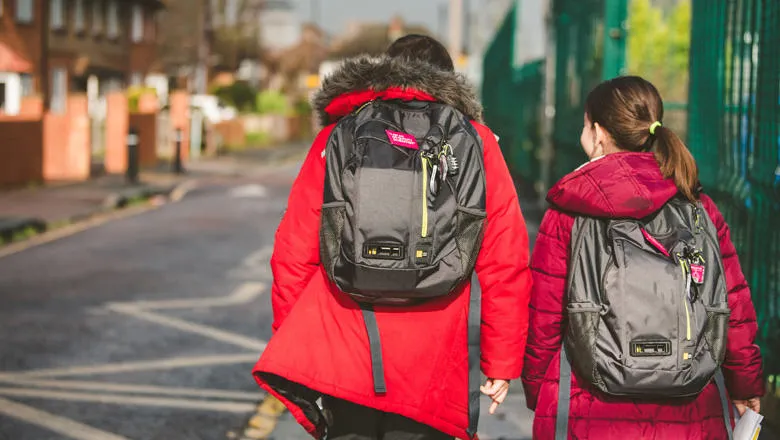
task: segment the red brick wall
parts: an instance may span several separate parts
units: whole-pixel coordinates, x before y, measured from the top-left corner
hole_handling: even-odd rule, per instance
[[[90,175],[90,135],[86,95],[76,95],[68,97],[67,112],[63,114],[48,113],[44,116],[43,133],[43,175],[45,180],[87,180]]]
[[[19,115],[23,116],[41,118],[43,114],[43,101],[41,97],[37,96],[27,97],[22,98]]]
[[[159,101],[156,95],[152,93],[144,93],[139,97],[138,104],[138,113],[155,113],[159,111]]]
[[[144,42],[140,43],[135,43],[131,44],[130,50],[129,73],[140,73],[144,75],[150,73],[152,63],[156,60],[156,45],[149,43]]]
[[[170,115],[171,127],[167,128],[174,134],[178,128],[183,130],[182,149],[182,162],[186,162],[189,157],[190,131],[190,116],[189,101],[190,97],[188,93],[183,91],[174,91],[170,96]]]
[[[244,146],[246,143],[246,136],[242,119],[236,119],[220,122],[214,125],[214,130],[220,135],[223,145],[234,147]]]
[[[5,187],[23,185],[32,182],[39,182],[43,180],[43,124],[42,119],[18,117],[0,117],[0,141],[0,186]]]
[[[120,174],[125,172],[127,168],[127,137],[129,126],[128,103],[127,98],[123,92],[115,92],[108,95],[106,99],[107,104],[106,127],[106,147],[104,164],[107,172],[112,173]]]
[[[158,161],[157,154],[157,113],[131,113],[129,117],[130,127],[137,129],[139,140],[139,163],[141,167],[151,167],[157,165]]]
[[[21,23],[17,23],[15,19],[16,1],[10,0],[5,0],[3,3],[3,12],[0,18],[0,34],[2,34],[3,42],[9,45],[9,47],[23,57],[32,64],[35,92],[40,94],[41,90],[40,76],[41,68],[40,64],[41,58],[41,37],[42,39],[41,27],[42,19],[41,15],[44,2],[49,0],[34,0],[33,20],[30,24]]]

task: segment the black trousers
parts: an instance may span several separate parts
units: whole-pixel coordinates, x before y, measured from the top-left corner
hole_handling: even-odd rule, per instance
[[[380,411],[335,398],[328,397],[322,402],[333,419],[328,432],[328,440],[452,440],[453,438],[431,427],[399,415]]]

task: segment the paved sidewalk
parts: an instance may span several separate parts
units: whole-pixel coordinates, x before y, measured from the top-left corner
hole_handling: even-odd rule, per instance
[[[40,232],[65,224],[85,220],[99,214],[119,208],[135,200],[170,195],[177,188],[199,179],[215,176],[251,176],[292,161],[300,161],[308,150],[310,142],[298,142],[260,149],[249,149],[228,155],[194,161],[185,165],[186,173],[181,175],[172,174],[169,164],[162,164],[158,167],[141,173],[138,184],[128,184],[123,175],[109,175],[78,183],[57,183],[34,188],[0,191],[0,240],[10,241],[16,234],[31,229]]]
[[[89,181],[76,183],[63,183],[33,188],[4,191],[0,192],[0,237],[7,239],[15,233],[31,227],[40,232],[58,225],[87,219],[97,214],[119,208],[134,200],[169,194],[187,179],[186,175],[179,176],[172,174],[142,173],[138,184],[128,184],[123,176],[103,176]]]

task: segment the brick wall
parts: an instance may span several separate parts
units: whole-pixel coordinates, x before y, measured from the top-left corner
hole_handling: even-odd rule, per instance
[[[157,153],[157,113],[131,113],[129,117],[130,127],[137,129],[139,140],[139,163],[141,167],[151,167],[156,166],[158,162]]]
[[[182,148],[182,162],[186,162],[189,158],[190,130],[190,114],[189,103],[190,97],[188,93],[183,91],[174,91],[170,96],[170,117],[171,127],[167,127],[173,134],[178,129],[183,129]]]
[[[47,113],[43,119],[43,176],[45,180],[87,180],[90,175],[90,130],[87,109],[87,98],[83,95],[75,95],[68,98],[66,113],[61,114]]]
[[[118,174],[125,173],[127,166],[127,137],[129,126],[128,103],[127,98],[123,92],[114,92],[106,96],[107,107],[106,122],[106,147],[104,165],[107,173],[113,173]]]
[[[29,97],[23,97],[21,103],[19,115],[21,116],[30,117],[41,118],[43,114],[43,99],[39,96],[33,96]]]
[[[3,140],[0,144],[0,187],[18,186],[33,182],[39,182],[43,180],[43,123],[41,119],[35,118],[18,117],[0,117],[0,136]]]
[[[243,121],[239,118],[231,120],[225,121],[214,124],[214,129],[220,136],[222,144],[229,147],[238,147],[246,145],[246,136]]]

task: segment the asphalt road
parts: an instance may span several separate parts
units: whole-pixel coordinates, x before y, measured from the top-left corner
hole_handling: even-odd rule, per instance
[[[230,431],[240,432],[261,396],[249,372],[270,335],[271,318],[268,260],[274,232],[284,208],[295,167],[287,167],[251,179],[223,178],[204,184],[181,201],[139,215],[117,221],[0,259],[0,439],[224,439]]]
[[[121,440],[174,440],[239,438],[262,396],[249,373],[271,334],[270,273],[268,265],[273,238],[297,167],[291,164],[241,177],[229,174],[206,181],[179,202],[110,223],[0,259],[0,440]],[[530,439],[530,414],[525,410],[519,384],[498,417],[483,417],[482,439]],[[283,415],[271,438],[278,440],[309,439],[288,414]]]

